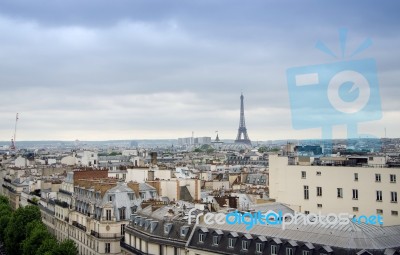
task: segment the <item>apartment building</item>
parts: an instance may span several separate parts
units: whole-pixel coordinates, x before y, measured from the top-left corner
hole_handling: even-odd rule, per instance
[[[8,176],[7,176],[3,178],[2,190],[2,194],[7,197],[8,197],[10,202],[11,207],[15,210],[19,208],[20,206],[21,194],[24,190],[28,190],[29,188],[29,177],[28,179],[24,178],[16,178],[12,179]]]
[[[128,222],[129,216],[140,204],[140,200],[132,189],[122,182],[114,182],[110,179],[102,179],[98,180],[79,180],[74,183],[74,192],[72,198],[72,207],[75,209],[69,213],[68,222],[70,225],[68,230],[69,238],[75,241],[78,246],[79,253],[84,255],[101,254],[120,254],[121,251],[119,242],[124,233],[124,229]],[[63,215],[59,215],[60,219],[64,220]]]
[[[166,206],[155,204],[148,206],[139,212],[132,215],[130,223],[126,228],[124,239],[121,241],[122,253],[128,255],[135,254],[172,255],[185,255],[186,253],[185,245],[190,235],[193,228],[193,224],[188,224],[187,219],[185,217],[186,208],[174,206]]]
[[[55,199],[47,199],[41,200],[39,205],[42,216],[42,220],[58,240],[71,239],[76,243],[80,254],[86,255],[103,254],[121,254],[120,240],[124,235],[125,227],[129,222],[129,216],[138,209],[143,201],[159,199],[156,189],[148,184],[131,182],[127,183],[111,178],[88,178],[89,175],[100,176],[107,175],[107,171],[91,170],[93,171],[77,171],[68,173],[66,179],[61,185],[60,190]]]
[[[270,198],[274,199],[278,202],[284,203],[301,208],[301,212],[308,213],[320,213],[326,215],[330,213],[346,213],[357,216],[364,215],[368,216],[373,215],[380,215],[383,219],[383,226],[400,225],[400,219],[399,215],[400,208],[399,203],[400,187],[399,183],[400,173],[400,168],[386,168],[381,156],[376,159],[371,156],[364,160],[364,163],[357,163],[362,159],[355,157],[339,157],[323,158],[317,164],[311,160],[290,160],[286,157],[275,155],[271,155],[269,160],[270,162],[269,173],[269,184]]]

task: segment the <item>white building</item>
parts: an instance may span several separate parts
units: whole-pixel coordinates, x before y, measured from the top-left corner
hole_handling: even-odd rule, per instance
[[[76,159],[77,158],[76,164],[81,166],[98,167],[98,156],[97,152],[87,151],[81,151],[77,153]]]
[[[332,213],[346,213],[357,216],[364,215],[368,216],[373,215],[381,215],[385,226],[396,225],[400,225],[400,219],[398,213],[400,209],[398,201],[398,194],[400,194],[400,186],[397,181],[400,176],[400,168],[392,168],[382,167],[381,160],[367,159],[371,162],[377,162],[377,167],[368,166],[364,167],[350,166],[328,166],[300,164],[296,165],[289,165],[288,157],[282,157],[275,155],[270,155],[269,175],[270,173],[269,182],[270,198],[275,199],[279,202],[294,206],[299,206],[301,211],[307,213],[316,213],[320,212],[325,215]]]
[[[77,162],[77,158],[76,160],[75,155],[71,156],[66,156],[61,159],[61,164],[63,165],[67,165],[72,166],[76,164]]]
[[[29,160],[21,156],[19,156],[15,159],[14,164],[15,167],[23,168],[29,166],[30,164]]]

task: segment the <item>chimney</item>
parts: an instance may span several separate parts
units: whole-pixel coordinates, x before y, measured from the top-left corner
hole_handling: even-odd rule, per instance
[[[157,165],[157,152],[150,152],[151,159],[151,163],[153,166]]]
[[[154,170],[151,170],[151,168],[148,172],[148,179],[146,180],[150,181],[154,181]]]

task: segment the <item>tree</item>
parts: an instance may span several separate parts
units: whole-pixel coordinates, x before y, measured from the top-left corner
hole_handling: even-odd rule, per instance
[[[36,221],[29,222],[26,227],[26,238],[22,243],[22,254],[25,255],[37,254],[37,251],[45,241],[52,238],[51,234],[48,231],[44,224],[39,220],[34,220]]]
[[[11,213],[7,215],[7,214],[1,216],[0,219],[0,240],[3,241],[4,241],[5,233],[5,231],[10,221],[11,217]]]
[[[260,153],[268,152],[266,151],[268,150],[267,147],[263,146],[259,148],[258,151]]]
[[[15,244],[21,244],[25,240],[27,236],[26,229],[27,224],[30,222],[41,219],[39,208],[35,206],[25,206],[27,207],[18,208],[11,217],[10,221],[5,230],[5,244],[6,250],[8,254],[14,254],[16,255],[21,254],[21,246]]]
[[[4,204],[8,205],[9,203],[9,201],[7,197],[1,195],[0,198],[0,204]]]
[[[78,250],[77,247],[73,241],[69,239],[67,239],[60,243],[57,248],[54,249],[52,253],[54,255],[76,255],[78,254]]]
[[[50,238],[45,239],[42,243],[39,248],[36,252],[37,255],[51,255],[55,254],[52,252],[57,249],[59,245],[57,241],[54,237],[50,237]]]
[[[12,214],[12,210],[10,204],[9,206],[8,198],[4,196],[0,196],[0,240],[4,241],[5,234],[5,230],[7,227],[11,218]]]

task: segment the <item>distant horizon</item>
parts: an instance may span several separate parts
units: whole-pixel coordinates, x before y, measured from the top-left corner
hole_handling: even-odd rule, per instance
[[[319,138],[297,139],[290,139],[256,140],[250,140],[253,142],[267,142],[280,141],[278,142],[287,141],[313,141],[336,140],[352,140],[375,139],[400,139],[400,137],[360,137],[358,138],[341,138],[325,139]],[[121,139],[99,140],[78,140],[80,142],[129,142],[156,141],[178,141],[178,138],[160,138],[158,139]],[[77,140],[63,140],[52,139],[48,140],[27,140],[17,141],[17,145],[20,141],[21,143],[28,142],[76,142]],[[234,142],[236,140],[234,139],[219,139],[222,141],[230,142]],[[12,142],[10,141],[0,141],[0,144],[9,144]],[[214,141],[213,137],[212,139],[212,143]]]

